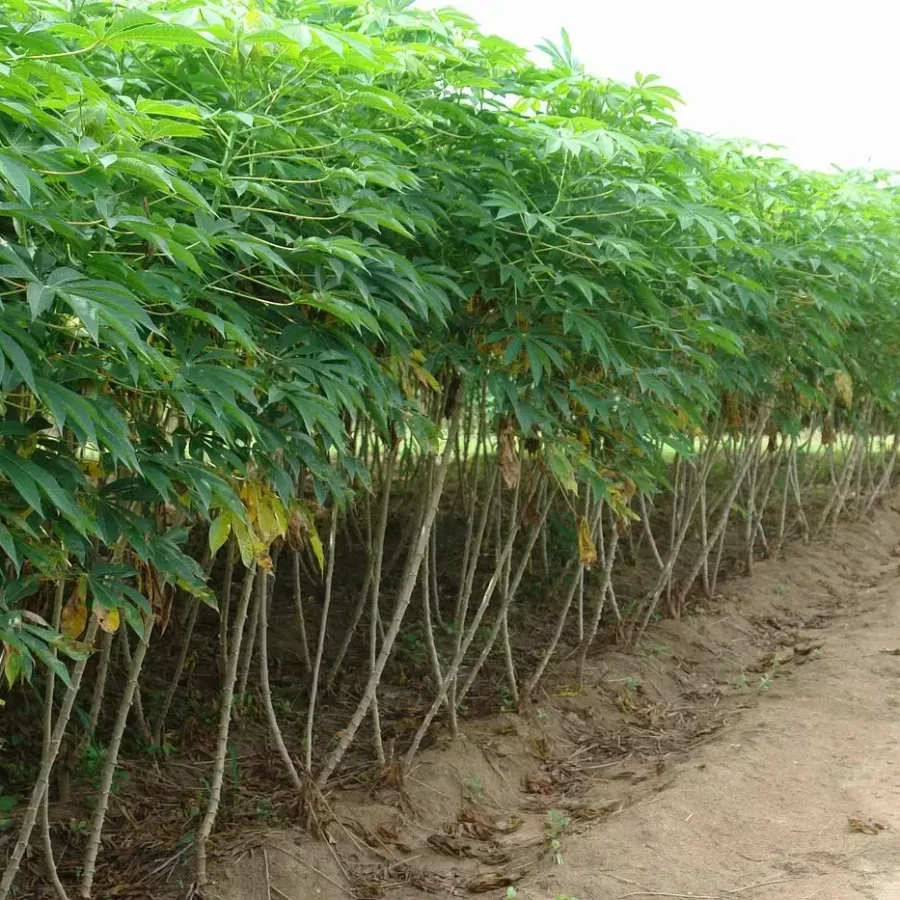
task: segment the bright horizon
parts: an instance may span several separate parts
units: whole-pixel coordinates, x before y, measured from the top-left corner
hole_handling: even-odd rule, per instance
[[[679,123],[687,129],[729,137],[743,137],[784,146],[784,155],[805,168],[862,167],[900,169],[900,127],[898,113],[900,77],[896,43],[900,28],[900,7],[877,0],[858,0],[853,5],[812,3],[807,0],[757,0],[753,4],[704,0],[645,0],[640,4],[602,4],[588,0],[417,0],[425,9],[452,6],[475,18],[485,30],[532,49],[543,38],[558,42],[562,27],[568,30],[576,55],[594,75],[633,83],[635,72],[658,74],[663,82],[679,91],[686,104],[678,109]]]

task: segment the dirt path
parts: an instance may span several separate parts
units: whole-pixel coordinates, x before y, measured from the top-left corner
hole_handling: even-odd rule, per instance
[[[736,716],[726,733],[673,767],[671,786],[584,834],[571,837],[565,846],[563,863],[518,890],[519,898],[546,900],[560,896],[589,900],[650,897],[764,900],[898,900],[900,896],[900,657],[882,651],[900,647],[900,575],[891,551],[897,522],[885,519],[828,549],[809,550],[799,565],[844,592],[843,611],[817,636],[823,643],[814,665],[798,666],[791,678],[775,679],[759,705]],[[793,564],[776,564],[754,576],[755,588],[782,576]],[[854,817],[886,826],[877,835],[860,832],[848,821]]]

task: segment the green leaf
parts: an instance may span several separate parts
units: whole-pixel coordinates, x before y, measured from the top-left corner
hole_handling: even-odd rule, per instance
[[[52,306],[55,295],[55,290],[51,287],[34,282],[27,284],[26,294],[33,321],[37,320],[40,316]]]
[[[32,390],[36,390],[33,370],[30,361],[18,343],[5,333],[0,330],[0,348],[8,359],[16,372],[21,378]]]
[[[0,449],[0,463],[6,472],[21,472],[34,481],[59,510],[65,514],[77,527],[84,527],[85,519],[83,512],[77,505],[71,495],[62,489],[60,485],[52,475],[40,466],[27,459],[14,456]]]
[[[0,523],[0,546],[12,562],[16,572],[18,574],[21,568],[22,560],[14,539],[10,532],[3,523]]]
[[[173,48],[180,46],[205,46],[209,43],[204,36],[187,27],[162,21],[144,13],[130,9],[108,25],[105,36],[105,42],[115,49],[129,42],[161,45]]]
[[[31,201],[31,185],[30,178],[31,172],[27,167],[17,160],[4,154],[0,154],[0,173],[12,186],[25,205],[30,207]]]
[[[196,121],[202,119],[201,111],[193,104],[185,101],[171,100],[165,101],[146,98],[139,98],[136,104],[137,112],[146,115],[165,116]]]
[[[50,651],[45,643],[30,633],[26,626],[20,633],[21,639],[46,667],[54,672],[67,687],[71,687],[71,680],[66,666]]]
[[[99,325],[100,308],[97,303],[82,296],[69,291],[61,292],[64,298],[81,321],[92,340],[97,344],[99,343]]]
[[[40,515],[43,516],[43,509],[38,488],[35,482],[14,457],[4,451],[0,451],[0,468],[15,489],[26,503]]]
[[[231,517],[228,512],[221,512],[213,521],[210,526],[209,533],[209,546],[212,553],[214,554],[224,545],[231,533],[232,528]]]

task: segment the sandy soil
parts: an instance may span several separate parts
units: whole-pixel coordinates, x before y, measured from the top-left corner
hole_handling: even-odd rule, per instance
[[[276,833],[220,867],[215,900],[305,899],[342,900],[352,896],[410,898],[466,896],[475,889],[490,900],[505,898],[510,883],[521,900],[605,900],[652,897],[716,900],[900,900],[900,515],[892,509],[871,522],[843,530],[829,544],[792,548],[790,560],[759,563],[753,577],[728,583],[725,596],[678,622],[662,622],[635,654],[608,649],[599,656],[584,691],[573,691],[565,664],[558,667],[534,711],[472,724],[463,743],[436,748],[425,755],[400,800],[389,793],[344,793],[335,798],[331,848],[289,829]],[[549,823],[558,810],[565,813],[565,826],[554,831]]]
[[[813,559],[846,596],[849,614],[833,622],[821,633],[823,644],[814,665],[803,666],[790,678],[774,679],[763,703],[736,719],[724,735],[676,766],[672,785],[647,802],[637,804],[599,827],[568,842],[563,863],[518,892],[523,898],[553,898],[562,893],[585,900],[632,897],[765,898],[769,900],[897,900],[900,896],[900,657],[883,652],[900,647],[900,581],[895,560],[885,553],[886,540],[873,529],[837,546],[808,553],[803,570]],[[743,591],[749,595],[762,590],[780,567],[768,566]],[[853,819],[885,829],[875,834],[864,833]]]

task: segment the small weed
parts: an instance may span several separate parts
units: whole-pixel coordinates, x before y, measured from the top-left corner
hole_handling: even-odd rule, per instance
[[[421,666],[427,659],[427,647],[421,636],[414,632],[405,632],[397,641],[397,657],[408,664],[415,668]]]
[[[638,603],[634,600],[623,603],[621,609],[621,614],[626,621],[636,615],[638,610]]]
[[[551,837],[556,837],[567,832],[571,824],[571,819],[562,812],[558,810],[548,810],[545,820],[545,828]]]
[[[759,687],[759,691],[763,693],[767,692],[771,688],[773,675],[770,673],[764,673],[760,676]]]
[[[174,753],[176,748],[171,743],[165,742],[161,746],[157,744],[150,744],[147,749],[150,755],[167,759]]]
[[[539,723],[544,724],[548,720],[548,716],[547,712],[543,709],[536,709],[536,716]]]
[[[106,755],[105,749],[101,744],[91,741],[85,745],[79,760],[79,774],[86,779],[92,779],[99,775],[104,763]]]
[[[749,690],[749,683],[746,674],[742,672],[734,681],[734,687],[740,690],[744,691]]]
[[[788,585],[781,583],[776,583],[773,588],[774,593],[779,596],[784,596],[788,594],[790,589]]]
[[[636,675],[629,677],[626,681],[626,687],[629,691],[633,692],[637,690],[641,687],[642,682],[640,677]]]
[[[563,862],[561,838],[568,830],[572,820],[559,810],[549,810],[546,816],[544,824],[547,835],[547,844],[556,864],[561,866]]]
[[[474,775],[467,783],[464,789],[464,798],[467,802],[474,803],[479,803],[484,798],[485,788],[483,781],[478,775]]]
[[[257,814],[264,824],[271,827],[277,824],[278,819],[278,815],[272,808],[270,803],[266,797],[260,797],[257,803]]]
[[[659,660],[665,660],[669,658],[671,651],[669,647],[663,644],[653,644],[651,645],[647,645],[644,649],[647,655],[651,656]]]

